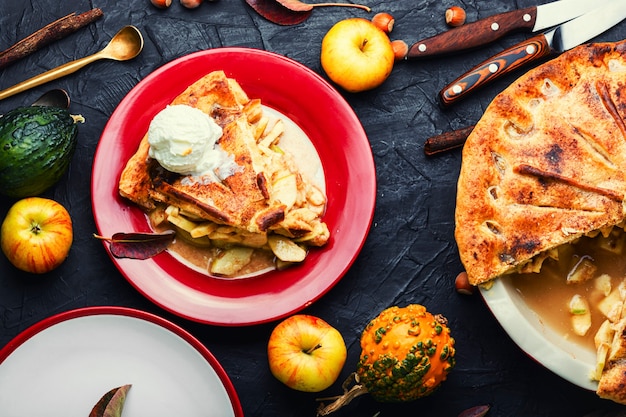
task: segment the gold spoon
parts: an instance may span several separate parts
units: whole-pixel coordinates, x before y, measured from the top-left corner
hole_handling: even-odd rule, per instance
[[[113,37],[105,48],[98,52],[89,56],[76,60],[67,63],[36,76],[4,90],[0,91],[0,100],[53,80],[57,79],[75,72],[81,68],[99,59],[110,59],[120,61],[130,60],[138,55],[143,48],[143,38],[139,30],[133,26],[125,26]]]

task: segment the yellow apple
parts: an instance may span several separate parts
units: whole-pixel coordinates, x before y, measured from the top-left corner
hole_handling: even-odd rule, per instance
[[[268,344],[268,359],[271,372],[280,381],[292,389],[308,392],[319,392],[331,386],[337,379],[346,361],[347,351],[344,341],[339,331],[320,318],[309,315],[300,314],[291,316],[277,325],[271,334]]]
[[[382,84],[388,77],[393,69],[394,61],[394,53],[389,36],[370,21],[362,18],[351,18],[337,22],[327,33],[322,40],[321,55],[321,65],[329,78],[344,89],[350,92],[358,92],[372,89]]]
[[[39,274],[48,272],[59,266],[68,256],[73,239],[72,221],[68,212],[63,206],[54,200],[38,197],[21,199],[10,208],[0,228],[0,247],[7,258],[15,267],[26,272]]]

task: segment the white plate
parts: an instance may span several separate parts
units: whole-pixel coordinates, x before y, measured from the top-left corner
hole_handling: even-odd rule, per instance
[[[595,367],[596,356],[595,351],[566,338],[544,323],[538,315],[528,306],[507,277],[496,280],[489,290],[481,289],[482,296],[496,318],[514,342],[531,357],[545,367],[566,380],[585,389],[596,391],[598,384],[590,379],[590,373]]]
[[[178,326],[151,314],[121,307],[93,307],[68,312],[46,319],[23,332],[0,351],[0,416],[5,417],[66,416],[88,416],[93,407],[106,392],[121,385],[132,384],[123,409],[123,417],[140,417],[204,416],[239,416],[243,415],[236,393],[226,374],[212,354],[198,341]]]

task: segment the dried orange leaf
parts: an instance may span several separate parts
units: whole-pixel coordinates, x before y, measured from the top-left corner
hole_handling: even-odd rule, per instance
[[[127,393],[132,386],[128,384],[113,389],[104,394],[91,411],[88,417],[121,417]]]

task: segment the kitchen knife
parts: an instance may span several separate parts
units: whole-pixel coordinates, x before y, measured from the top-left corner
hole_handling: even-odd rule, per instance
[[[517,44],[490,58],[470,70],[442,89],[439,94],[440,104],[445,107],[449,106],[465,97],[469,94],[497,78],[522,66],[536,61],[555,53],[561,53],[583,43],[607,30],[622,21],[626,16],[626,0],[620,0],[594,10],[567,22],[545,33],[533,37]]]
[[[417,42],[410,47],[405,59],[423,58],[449,54],[482,46],[492,42],[514,31],[527,30],[535,32],[552,27],[582,15],[591,10],[613,2],[621,2],[625,0],[559,0],[554,2],[498,14],[455,28],[429,38]]]

